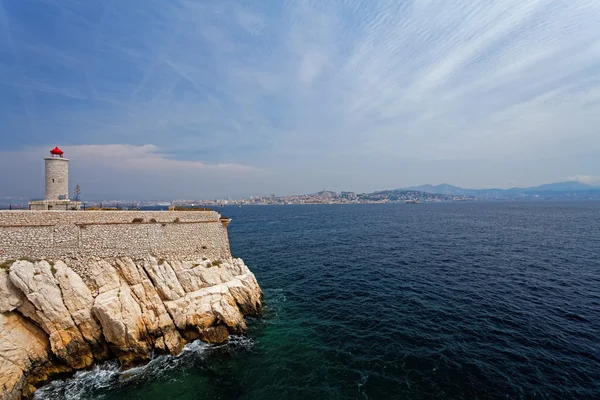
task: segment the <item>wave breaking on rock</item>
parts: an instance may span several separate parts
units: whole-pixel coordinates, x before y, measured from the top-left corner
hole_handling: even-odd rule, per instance
[[[199,339],[208,343],[221,343],[226,341],[230,334],[238,335],[246,331],[244,316],[260,314],[262,306],[262,292],[254,276],[241,259],[210,260],[204,257],[198,260],[117,257],[109,259],[95,258],[83,262],[79,260],[20,260],[4,262],[0,270],[0,396],[3,400],[30,397],[38,386],[53,377],[88,368],[98,361],[117,358],[122,368],[130,368],[148,361],[152,354],[179,354],[186,343]]]

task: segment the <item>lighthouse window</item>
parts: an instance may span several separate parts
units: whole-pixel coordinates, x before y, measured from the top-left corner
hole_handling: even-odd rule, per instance
[[[54,179],[52,179],[52,183],[54,183]]]

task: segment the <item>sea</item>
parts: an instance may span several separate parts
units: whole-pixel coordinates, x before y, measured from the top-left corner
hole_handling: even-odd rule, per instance
[[[114,361],[103,363],[65,380],[54,381],[38,391],[35,399],[286,399],[600,399],[600,201],[519,201],[364,205],[310,205],[226,207],[217,209],[233,220],[229,227],[232,254],[249,264],[264,291],[264,315],[249,319],[247,335],[232,337],[228,344],[212,346],[197,342],[188,345],[179,356],[155,356],[148,365],[121,372]]]

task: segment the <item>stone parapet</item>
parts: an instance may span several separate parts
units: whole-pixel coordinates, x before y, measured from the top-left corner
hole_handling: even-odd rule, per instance
[[[73,211],[77,211],[81,209],[81,201],[63,200],[34,200],[29,202],[29,210],[42,210],[46,211],[51,210]]]
[[[221,216],[218,212],[212,211],[80,211],[76,212],[61,210],[39,211],[17,210],[0,210],[0,227],[10,225],[34,225],[64,223],[112,223],[116,222],[127,223],[131,222],[137,218],[141,218],[148,223],[152,218],[159,222],[172,222],[178,218],[181,222],[204,221],[218,221]]]
[[[75,259],[84,260],[90,258],[130,257],[137,258],[146,257],[150,255],[158,257],[200,257],[205,256],[211,259],[226,259],[231,258],[226,225],[222,223],[220,214],[213,211],[0,211],[0,258],[5,259],[33,258],[60,259]]]

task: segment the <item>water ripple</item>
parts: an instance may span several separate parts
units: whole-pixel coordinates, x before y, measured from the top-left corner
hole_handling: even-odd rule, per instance
[[[488,203],[351,206],[301,206],[225,208],[224,213],[233,218],[230,230],[232,252],[251,266],[265,292],[265,316],[250,320],[248,337],[234,338],[228,346],[205,347],[174,357],[158,358],[129,377],[111,367],[78,374],[74,379],[55,383],[44,389],[39,398],[98,399],[138,398],[217,399],[560,399],[600,399],[600,289],[600,202],[538,202],[534,203]]]

